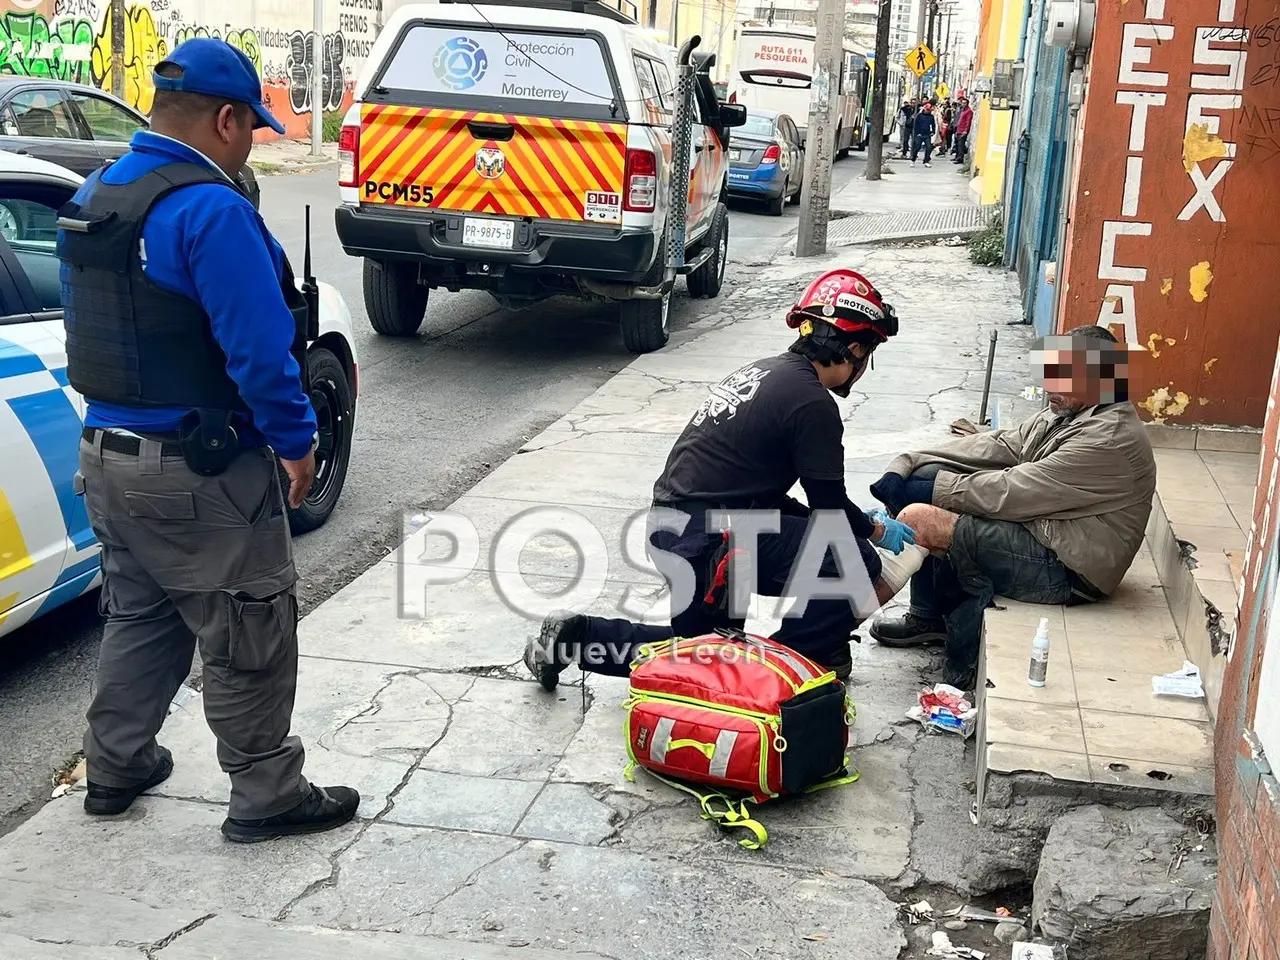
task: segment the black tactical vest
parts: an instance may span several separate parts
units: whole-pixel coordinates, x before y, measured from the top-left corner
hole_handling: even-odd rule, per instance
[[[140,257],[141,229],[152,206],[173,191],[193,184],[214,183],[237,189],[229,180],[198,164],[180,162],[162,166],[128,184],[112,185],[98,180],[85,204],[70,202],[60,210],[57,255],[71,271],[63,290],[68,380],[88,400],[138,406],[167,406],[246,411],[237,387],[226,371],[227,360],[213,336],[210,319],[199,303],[158,286],[144,273]],[[286,261],[282,290],[296,320],[301,299]]]

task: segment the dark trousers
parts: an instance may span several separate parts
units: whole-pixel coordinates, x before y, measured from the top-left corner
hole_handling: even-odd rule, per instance
[[[924,163],[930,163],[933,148],[931,135],[919,132],[915,134],[911,154],[911,159],[914,163],[921,149],[924,149]]]
[[[954,155],[956,163],[963,163],[967,156],[968,133],[957,133],[955,137]]]
[[[705,517],[694,516],[681,535],[668,530],[652,530],[649,537],[649,556],[654,559],[654,550],[665,551],[689,560],[697,584],[689,607],[674,614],[670,625],[642,624],[619,618],[589,617],[578,664],[584,671],[626,677],[640,645],[681,637],[694,637],[710,633],[717,627],[743,627],[744,619],[732,617],[732,606],[713,610],[703,603],[721,552],[721,534],[706,532]],[[825,666],[847,658],[850,635],[861,620],[847,599],[811,599],[801,616],[787,616],[771,638]],[[784,596],[794,563],[799,555],[808,524],[807,518],[783,515],[779,534],[761,533],[751,554],[756,575],[755,594],[774,597]],[[857,547],[873,588],[881,574],[880,558],[871,544],[858,538]],[[833,578],[840,574],[833,554],[829,548],[820,568],[820,577]],[[732,573],[726,590],[733,591]],[[668,576],[668,589],[674,587]]]
[[[102,602],[107,619],[100,648],[95,695],[90,706],[84,743],[89,781],[108,787],[131,787],[150,776],[159,759],[156,739],[171,700],[190,671],[197,642],[203,663],[203,697],[206,719],[216,738],[218,760],[231,781],[229,817],[248,819],[272,817],[297,805],[311,789],[302,775],[304,749],[298,737],[289,735],[298,668],[296,579],[289,528],[274,455],[269,449],[245,450],[220,477],[202,477],[192,472],[181,457],[163,456],[160,443],[145,439],[138,455],[102,449],[100,431],[93,442],[81,440],[79,484],[100,549],[103,575]]]
[[[972,689],[976,676],[985,609],[996,595],[1023,602],[1050,604],[1090,602],[1078,592],[1079,581],[1050,548],[1043,545],[1020,523],[961,515],[957,521],[950,549],[944,558],[928,557],[910,584],[910,611],[917,616],[945,620],[947,631],[945,682],[965,690]],[[938,464],[930,464],[913,473],[913,477],[929,477],[939,472]]]
[[[908,126],[902,126],[900,129],[900,151],[903,156],[907,156],[912,137],[911,128]]]

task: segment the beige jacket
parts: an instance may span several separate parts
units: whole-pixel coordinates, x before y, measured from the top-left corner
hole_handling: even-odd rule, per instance
[[[934,485],[933,504],[958,513],[1022,523],[1041,543],[1054,551],[1065,565],[1108,596],[1116,589],[1140,546],[1151,509],[1156,479],[1155,461],[1148,435],[1132,404],[1127,402],[1087,408],[1071,419],[1063,420],[1047,409],[1013,428],[957,438],[930,449],[899,455],[888,470],[905,477],[923,464],[942,464]]]

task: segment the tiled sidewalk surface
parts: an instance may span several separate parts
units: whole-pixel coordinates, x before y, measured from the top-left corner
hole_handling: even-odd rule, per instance
[[[306,772],[319,783],[351,783],[363,793],[358,821],[332,833],[245,848],[221,841],[227,791],[197,700],[170,717],[160,738],[176,753],[173,778],[121,818],[86,818],[76,791],[0,840],[0,878],[56,887],[63,899],[43,912],[0,910],[0,935],[31,940],[12,955],[45,957],[50,911],[58,912],[59,954],[112,953],[118,940],[164,945],[158,958],[249,954],[285,957],[535,957],[579,952],[621,960],[708,960],[842,956],[894,960],[906,943],[891,893],[922,880],[980,892],[1035,864],[968,820],[973,747],[950,737],[925,737],[904,715],[922,685],[941,675],[937,654],[859,645],[851,692],[859,711],[852,759],[862,778],[852,785],[761,809],[771,843],[751,853],[698,818],[695,804],[643,777],[626,782],[621,727],[626,681],[595,677],[548,696],[526,677],[518,661],[541,613],[573,596],[515,608],[512,584],[496,574],[518,566],[543,593],[571,587],[580,560],[562,540],[539,539],[517,556],[491,552],[493,534],[504,522],[536,505],[577,512],[600,531],[577,602],[597,612],[654,608],[654,573],[627,563],[619,545],[626,522],[645,507],[669,447],[711,383],[749,360],[782,351],[792,338],[781,317],[818,271],[840,264],[865,271],[897,306],[904,327],[842,406],[850,493],[869,507],[866,488],[896,452],[943,438],[953,419],[977,417],[989,328],[1017,319],[1018,301],[1009,274],[972,268],[961,250],[933,247],[898,250],[849,249],[825,260],[789,261],[742,276],[716,301],[691,301],[703,313],[664,350],[639,359],[452,505],[475,522],[482,539],[476,570],[433,568],[440,517],[421,525],[409,544],[318,607],[300,623],[301,665],[293,729],[309,750]],[[1029,327],[1004,327],[993,387],[998,395],[1026,386]]]
[[[836,221],[828,228],[828,244],[842,246],[892,240],[929,239],[957,236],[967,236],[981,231],[986,225],[991,214],[988,209],[973,205],[940,208],[926,212],[863,214],[854,214]]]

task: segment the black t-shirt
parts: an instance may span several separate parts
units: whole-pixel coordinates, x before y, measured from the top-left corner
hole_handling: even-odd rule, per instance
[[[844,494],[843,425],[837,404],[808,359],[790,352],[747,364],[714,386],[674,445],[661,478],[654,484],[654,502],[704,501],[733,509],[782,507],[788,491],[800,480],[812,507],[848,509],[856,534],[866,537],[871,525]]]

